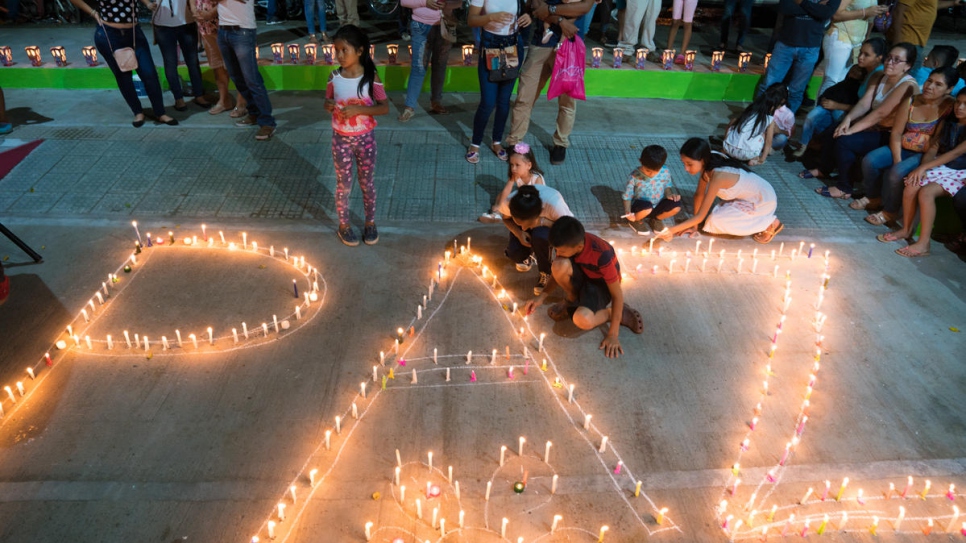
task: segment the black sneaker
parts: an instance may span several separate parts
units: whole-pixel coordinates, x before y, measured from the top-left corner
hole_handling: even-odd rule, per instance
[[[338,235],[340,239],[345,245],[353,247],[359,245],[359,240],[354,230],[351,226],[346,226],[338,228]]]
[[[373,245],[377,243],[379,239],[378,231],[374,224],[364,226],[363,240],[365,244],[369,245]]]
[[[619,45],[618,40],[614,39],[608,39],[604,41],[603,46],[610,49],[616,48]]]
[[[541,295],[546,288],[551,274],[540,272],[540,276],[538,281],[533,290],[535,296]]]
[[[524,273],[530,270],[535,262],[535,259],[532,255],[522,262],[516,263],[516,270],[521,273]]]
[[[650,228],[647,225],[645,219],[640,221],[628,221],[630,226],[637,234],[642,236],[650,234],[651,232]]]
[[[551,164],[556,165],[562,164],[565,161],[567,148],[555,145],[554,145],[550,153],[550,160]]]

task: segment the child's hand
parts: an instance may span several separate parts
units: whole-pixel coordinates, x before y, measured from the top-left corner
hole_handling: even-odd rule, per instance
[[[363,106],[348,105],[343,108],[342,112],[345,118],[350,118],[354,117],[363,113],[361,109]]]
[[[904,186],[913,186],[919,184],[926,171],[921,167],[914,170],[904,178]]]
[[[598,349],[604,350],[606,358],[615,358],[624,353],[618,337],[611,337],[607,334],[602,341]]]
[[[531,243],[530,236],[527,232],[521,230],[516,236],[522,245],[526,247],[531,247]]]
[[[528,300],[524,306],[523,311],[523,315],[527,316],[531,315],[536,309],[538,307],[542,304],[542,301],[539,297],[534,299]]]
[[[667,196],[668,199],[674,202],[679,202],[681,199],[681,195],[672,193]]]
[[[336,104],[335,100],[327,99],[324,102],[324,109],[329,112],[331,113],[335,110]]]

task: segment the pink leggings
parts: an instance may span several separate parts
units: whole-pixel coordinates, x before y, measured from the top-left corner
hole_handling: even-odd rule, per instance
[[[686,23],[692,23],[694,15],[698,2],[698,0],[674,0],[673,5],[673,20],[682,20]]]
[[[335,196],[336,207],[340,225],[349,224],[349,198],[352,188],[352,164],[356,163],[359,184],[363,194],[364,213],[366,222],[374,222],[376,199],[376,191],[373,180],[376,156],[376,143],[373,130],[356,136],[345,136],[333,131],[332,150],[333,160],[337,181]]]

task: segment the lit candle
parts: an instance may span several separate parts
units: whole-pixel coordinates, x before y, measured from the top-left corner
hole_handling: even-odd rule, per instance
[[[805,504],[813,492],[813,488],[809,487],[807,491],[799,503],[803,505]]]
[[[932,518],[927,519],[927,525],[923,529],[923,531],[924,535],[928,535],[932,532],[931,531],[934,526],[934,522]]]
[[[602,453],[605,452],[608,439],[608,437],[607,436],[603,436],[601,442],[601,444],[598,451]]]
[[[466,364],[470,364],[472,359],[472,351],[468,351],[467,355],[466,356]]]
[[[501,531],[501,537],[502,539],[506,539],[506,534],[507,526],[509,521],[505,516],[502,520]]]
[[[859,488],[856,497],[856,502],[860,505],[864,505],[865,503],[863,496],[864,492],[863,489]]]
[[[903,498],[905,498],[908,492],[911,488],[913,483],[913,477],[909,476],[908,476],[907,480],[907,484],[900,496]]]
[[[365,523],[365,533],[366,541],[370,541],[371,539],[371,529],[374,523],[370,521]],[[274,539],[274,537],[270,530],[270,538]],[[272,524],[271,522],[270,525]]]
[[[845,477],[836,496],[835,500],[840,501],[844,493],[849,481],[849,477]]]
[[[417,519],[422,519],[422,509],[421,502],[419,498],[418,497],[415,501],[416,513]]]
[[[538,352],[542,352],[543,348],[543,344],[545,337],[546,333],[541,333],[539,336]]]
[[[551,491],[551,495],[556,493],[559,476],[555,473],[552,477]]]
[[[634,496],[639,498],[642,485],[642,480],[641,482],[640,480],[636,482],[635,487]]]
[[[523,448],[526,441],[526,437],[520,436],[518,442],[518,455],[522,457],[523,455]]]
[[[786,536],[788,531],[790,527],[794,521],[795,515],[791,514],[788,518],[781,534],[783,538]]]
[[[336,416],[335,419],[336,434],[341,434],[341,418],[338,416]]]
[[[439,510],[438,512],[438,507],[434,507],[432,513],[432,519],[431,526],[434,528],[438,527],[437,526],[438,518]]]
[[[570,384],[569,388],[568,401],[569,403],[573,403],[573,399],[575,386],[574,384]]]
[[[876,536],[877,534],[877,529],[879,521],[879,517],[875,516],[873,516],[873,521],[869,528],[869,531],[871,535]]]
[[[358,419],[358,410],[356,402],[352,402],[351,407],[351,414],[354,419]]]
[[[442,537],[446,535],[445,528],[445,518],[441,518],[439,521],[439,526],[441,538]]]
[[[197,338],[195,334],[189,334],[189,337],[193,343],[194,346],[197,350],[198,346]]]
[[[268,335],[268,330],[267,323],[263,323],[262,326],[263,332],[263,334],[266,338]]]
[[[552,441],[547,441],[545,446],[545,450],[544,461],[545,463],[549,464],[549,456],[552,445]]]
[[[490,494],[492,486],[492,481],[488,481],[487,484],[485,495],[485,501],[488,501],[489,499]]]
[[[285,516],[284,515],[284,511],[286,506],[284,503],[280,503],[277,505],[278,517],[279,521],[284,521]]]
[[[499,465],[502,467],[504,465],[505,459],[505,455],[507,448],[504,444],[502,447],[501,445],[500,457],[500,461]]]
[[[948,533],[953,533],[956,527],[958,518],[960,513],[958,506],[953,506],[953,514],[950,521],[947,526],[946,531]]]
[[[212,346],[214,343],[213,335],[213,331],[212,327],[207,327],[207,332],[209,336],[209,341]],[[277,325],[277,320],[276,322],[276,327]]]
[[[458,481],[457,480],[454,484],[455,494],[456,499],[459,500],[460,498],[460,485]]]
[[[583,428],[586,430],[589,430],[592,417],[593,416],[589,414],[585,415],[585,416]]]
[[[551,535],[552,534],[556,532],[555,531],[559,523],[562,519],[562,515],[554,515],[550,530]]]
[[[930,480],[926,480],[924,489],[923,490],[920,494],[921,499],[925,500],[928,493],[931,487],[931,482]]]
[[[950,483],[947,493],[946,492],[946,497],[951,500],[955,500],[956,495],[955,494],[955,485]]]
[[[598,543],[603,543],[605,535],[605,534],[609,529],[609,527],[605,525],[600,528],[599,532]]]

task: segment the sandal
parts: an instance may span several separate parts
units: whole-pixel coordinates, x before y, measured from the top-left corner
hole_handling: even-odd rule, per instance
[[[480,156],[478,150],[469,150],[465,155],[466,161],[472,164],[477,164],[480,160]]]
[[[624,303],[620,325],[626,327],[636,334],[641,334],[644,328],[644,324],[641,316],[639,312],[625,304]]]
[[[864,210],[869,205],[870,201],[868,197],[863,197],[852,201],[849,205],[850,208],[856,210]]]
[[[495,145],[491,145],[491,149],[501,161],[506,162],[508,161],[508,154],[502,146],[498,144],[493,144]]]
[[[842,193],[838,196],[832,195],[828,186],[824,186],[819,189],[815,189],[815,192],[823,197],[846,200],[851,199],[851,193],[846,193],[838,189]]]
[[[875,213],[874,213],[867,216],[863,219],[868,223],[877,226],[881,226],[893,221],[894,219],[887,216],[884,212],[880,211]]]
[[[901,256],[908,258],[916,258],[928,256],[930,255],[930,251],[920,252],[911,249],[911,246],[908,246],[895,250],[895,253]]]
[[[234,107],[229,116],[232,118],[242,118],[248,116],[248,112],[247,108],[242,108]]]
[[[440,103],[431,103],[431,109],[429,110],[429,114],[434,115],[448,115],[449,111]]]
[[[778,225],[772,229],[771,227],[762,232],[757,233],[752,236],[755,241],[762,244],[766,244],[772,241],[774,237],[784,229],[784,225],[780,220]]]
[[[576,307],[571,307],[565,302],[560,302],[549,307],[547,311],[548,316],[555,322],[566,320],[571,317],[576,310]]]
[[[813,179],[817,177],[813,174],[812,174],[810,170],[807,169],[802,171],[797,175],[801,179]]]
[[[409,107],[405,107],[403,111],[399,116],[397,120],[401,122],[407,122],[413,118],[415,114],[414,109]]]
[[[899,231],[891,231],[886,233],[877,235],[876,237],[877,241],[884,243],[890,243],[900,241],[905,238],[898,237],[897,232]]]
[[[224,107],[220,104],[216,104],[207,111],[211,115],[217,115],[222,113],[228,110],[228,108]]]

